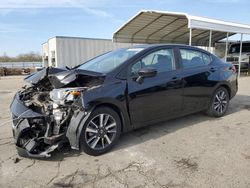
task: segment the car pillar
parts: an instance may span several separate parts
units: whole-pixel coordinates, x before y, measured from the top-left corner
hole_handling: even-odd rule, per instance
[[[240,77],[241,67],[241,63],[242,49],[242,43],[243,37],[243,33],[241,33],[240,44],[240,52],[238,62],[238,79]]]

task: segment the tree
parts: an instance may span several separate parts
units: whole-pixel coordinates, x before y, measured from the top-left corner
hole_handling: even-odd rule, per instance
[[[23,54],[20,54],[15,57],[10,57],[4,52],[3,56],[0,56],[0,62],[40,62],[42,61],[42,57],[41,56],[37,51],[36,53],[32,51],[31,52]]]
[[[5,62],[9,62],[10,60],[10,56],[9,58],[6,52],[4,52],[2,57],[0,57],[0,61]]]

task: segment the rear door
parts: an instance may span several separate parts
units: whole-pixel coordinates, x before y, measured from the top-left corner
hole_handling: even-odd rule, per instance
[[[211,65],[212,57],[207,53],[191,48],[192,49],[183,47],[179,49],[179,53],[182,64],[182,74],[184,83],[183,88],[183,112],[186,114],[199,111],[207,108],[209,102],[211,97],[211,92],[214,86],[217,82],[213,80],[213,76],[215,71]]]
[[[180,75],[180,71],[177,65],[177,61],[175,57],[175,52],[173,48],[166,48],[153,51],[142,57],[131,65],[129,72],[130,76],[128,79],[128,92],[129,110],[132,122],[136,127],[140,127],[148,124],[170,118],[174,116],[180,112],[182,105],[182,79]],[[141,84],[136,81],[137,73],[140,69],[146,67],[151,67],[157,69],[157,74],[155,77],[145,78]]]

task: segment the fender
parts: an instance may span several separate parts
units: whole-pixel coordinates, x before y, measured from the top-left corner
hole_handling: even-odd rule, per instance
[[[66,134],[66,136],[68,139],[72,149],[74,149],[79,150],[80,148],[80,142],[79,142],[82,130],[85,123],[95,108],[102,105],[110,106],[119,109],[119,115],[121,119],[123,127],[122,133],[127,132],[133,129],[132,125],[131,125],[129,116],[128,115],[121,106],[117,105],[117,104],[114,99],[107,100],[109,99],[106,98],[104,99],[100,99],[97,101],[93,101],[89,104],[87,105],[83,105],[87,108],[84,110],[79,110],[75,112],[74,113],[70,121]]]
[[[104,105],[108,106],[115,110],[119,115],[121,119],[122,125],[123,127],[122,132],[127,132],[133,129],[134,127],[132,125],[131,121],[126,104],[126,103],[120,101],[112,98],[100,98],[100,99],[90,102],[89,106],[91,106],[91,108],[95,108],[99,106]]]
[[[213,94],[216,90],[217,89],[222,86],[229,90],[230,99],[231,99],[236,95],[238,88],[233,88],[231,83],[226,81],[222,81],[222,82],[217,83],[215,87],[214,86]]]
[[[78,110],[78,111],[74,113],[70,121],[66,134],[66,136],[68,139],[72,149],[80,150],[79,149],[79,140],[82,129],[86,121],[90,115],[93,110],[92,108],[89,112]]]

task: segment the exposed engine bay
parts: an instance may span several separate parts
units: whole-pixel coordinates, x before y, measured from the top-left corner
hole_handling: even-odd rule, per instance
[[[76,71],[51,68],[47,68],[25,79],[32,85],[23,87],[23,89],[17,93],[11,105],[11,109],[13,116],[13,132],[19,154],[23,156],[40,157],[49,157],[51,152],[56,149],[61,147],[63,143],[67,141],[66,133],[73,115],[80,111],[84,112],[82,93],[94,87],[98,86],[102,81],[99,76],[94,76],[76,73]]]

